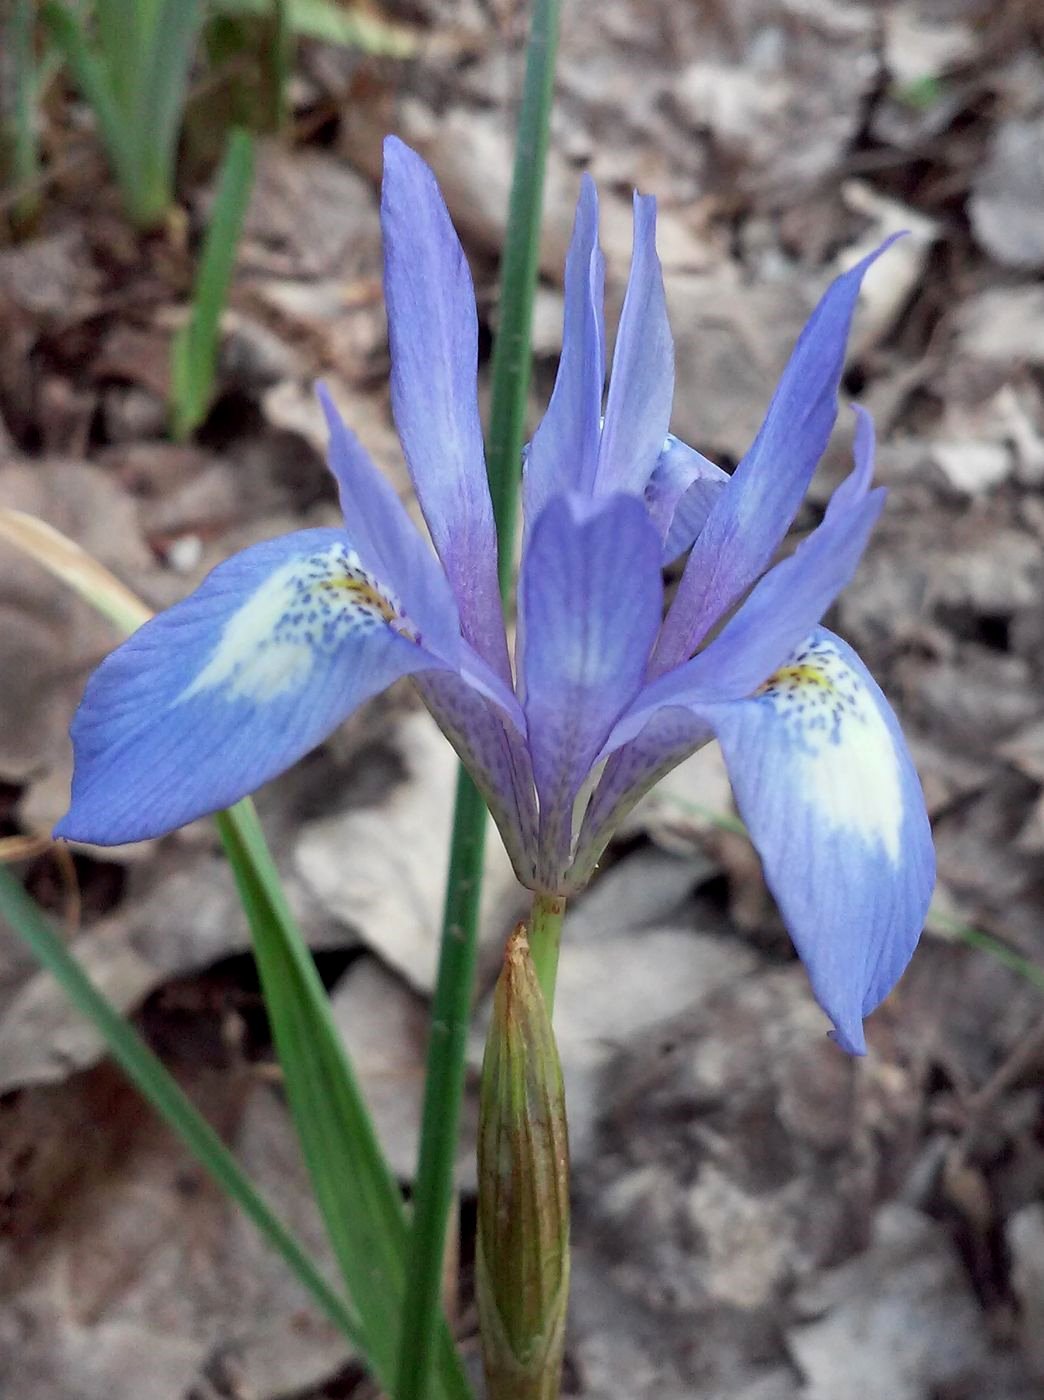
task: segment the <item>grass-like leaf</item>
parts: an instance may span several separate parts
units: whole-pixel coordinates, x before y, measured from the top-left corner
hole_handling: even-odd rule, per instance
[[[278,1218],[236,1162],[219,1136],[194,1106],[166,1068],[127,1021],[92,984],[38,908],[11,873],[0,865],[0,914],[27,945],[39,962],[54,975],[72,1002],[100,1030],[114,1059],[230,1198],[246,1213],[327,1315],[355,1347],[366,1353],[366,1342],[356,1314],[315,1267],[303,1245]]]
[[[368,1359],[377,1377],[391,1394],[395,1376],[406,1262],[406,1221],[399,1190],[385,1163],[370,1120],[330,1012],[329,1003],[312,960],[297,931],[251,804],[241,803],[216,818],[252,931],[265,1002],[284,1073],[288,1098],[328,1233],[369,1341]],[[444,1322],[437,1354],[440,1396],[465,1397],[469,1391]]]
[[[414,1191],[414,1217],[409,1242],[410,1267],[402,1320],[396,1400],[427,1400],[441,1310],[440,1297],[448,1220],[453,1201],[453,1171],[457,1147],[473,989],[487,817],[485,805],[467,771],[459,767],[439,962],[433,1002],[418,1165]]]
[[[254,140],[244,129],[232,131],[218,179],[217,193],[203,247],[189,320],[176,332],[171,349],[171,418],[174,437],[184,440],[203,422],[212,402],[220,336],[220,321],[233,275],[237,247],[253,184],[254,170]]]
[[[147,621],[152,614],[146,604],[120,582],[101,564],[74,542],[44,521],[25,513],[8,508],[0,508],[0,539],[4,539],[35,560],[75,591],[123,634],[128,634]]]
[[[156,25],[159,7],[165,0],[94,0],[91,10],[100,58],[105,67],[113,97],[122,112],[129,116],[135,109],[145,76],[143,59],[149,50],[149,38]]]
[[[132,115],[140,135],[138,162],[140,191],[138,221],[145,226],[160,222],[173,200],[175,163],[189,80],[202,14],[202,0],[150,0],[155,9],[155,20],[149,27],[147,48],[142,53],[143,66],[135,111]]]
[[[439,1296],[465,1067],[466,1031],[471,1002],[486,813],[469,778],[462,772],[458,786],[445,914],[435,994],[410,1247],[409,1280],[403,1317],[397,1400],[426,1400],[440,1304]],[[514,536],[530,364],[532,309],[536,283],[545,168],[559,23],[559,0],[535,0],[529,38],[501,283],[501,320],[493,354],[493,391],[488,447],[490,483],[497,524],[501,592],[506,596],[512,582]]]
[[[10,116],[4,121],[3,176],[8,183],[27,192],[12,206],[12,226],[19,231],[27,229],[37,217],[40,200],[34,186],[39,173],[39,157],[36,110],[38,82],[34,43],[35,8],[32,0],[12,0],[8,15],[0,24],[0,41],[9,46],[13,68],[13,86]]]
[[[93,49],[82,19],[58,0],[52,0],[43,7],[42,14],[56,44],[66,61],[82,94],[94,112],[99,134],[121,192],[125,207],[133,218],[139,203],[138,142],[141,136],[133,130],[120,105],[106,65],[98,52]]]
[[[346,6],[331,0],[281,0],[286,10],[286,22],[291,31],[300,37],[317,39],[324,42],[354,48],[378,56],[405,58],[417,52],[420,40],[419,31],[384,18],[362,5]],[[233,15],[263,15],[271,11],[272,0],[213,0],[213,8],[222,13]]]
[[[128,214],[141,229],[161,224],[172,201],[176,150],[202,9],[202,0],[99,0],[94,39],[79,14],[59,0],[49,0],[41,12],[95,118]]]

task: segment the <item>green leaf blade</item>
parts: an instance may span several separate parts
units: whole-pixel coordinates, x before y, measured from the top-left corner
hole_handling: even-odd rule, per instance
[[[175,161],[184,112],[189,78],[202,16],[202,0],[158,0],[143,40],[134,125],[138,134],[141,199],[146,218],[152,222],[160,221],[173,201]]]
[[[91,47],[81,18],[57,0],[52,0],[43,6],[42,15],[56,44],[68,65],[83,96],[93,110],[99,134],[106,151],[128,212],[136,222],[140,222],[143,194],[139,165],[136,133],[125,119],[105,66]]]
[[[369,1361],[380,1382],[391,1392],[398,1360],[399,1325],[406,1275],[407,1225],[399,1188],[386,1163],[312,959],[296,929],[251,803],[243,802],[216,818],[251,926],[260,976],[295,1124],[332,1245],[369,1342]],[[468,1396],[468,1389],[448,1330],[443,1323],[439,1343],[439,1394],[449,1400]]]
[[[359,1320],[343,1298],[326,1282],[299,1241],[277,1217],[208,1122],[201,1115],[159,1059],[124,1018],[92,984],[38,908],[7,869],[0,865],[0,915],[27,945],[40,963],[54,976],[76,1008],[94,1024],[104,1038],[110,1053],[143,1095],[212,1176],[216,1183],[249,1217],[336,1326],[364,1354],[368,1347]]]
[[[217,192],[202,252],[189,320],[176,334],[172,343],[170,372],[172,432],[180,441],[189,437],[204,420],[212,402],[220,339],[220,321],[231,285],[240,235],[253,188],[255,162],[254,139],[243,128],[232,131],[217,181]]]
[[[39,197],[33,188],[41,172],[36,110],[39,90],[39,76],[35,52],[35,11],[32,0],[14,0],[9,13],[0,24],[0,42],[9,43],[13,61],[13,97],[10,118],[4,120],[3,176],[16,187],[24,187],[27,191],[15,204],[12,211],[12,224],[16,231],[26,231],[39,213]]]

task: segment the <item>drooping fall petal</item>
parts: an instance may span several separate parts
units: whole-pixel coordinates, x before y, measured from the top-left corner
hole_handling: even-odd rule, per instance
[[[821,627],[750,699],[704,711],[721,744],[739,809],[762,860],[767,881],[808,972],[816,998],[832,1020],[839,1045],[853,1054],[866,1051],[862,1021],[888,994],[907,965],[921,933],[933,889],[935,868],[931,834],[919,781],[895,715],[860,659],[841,639]]]
[[[448,666],[416,641],[394,595],[363,569],[342,531],[305,530],[248,548],[217,567],[191,596],[150,620],[115,650],[92,675],[72,727],[75,763],[71,808],[55,830],[57,836],[103,844],[117,844],[157,836],[246,796],[315,747],[358,706],[402,675]]]

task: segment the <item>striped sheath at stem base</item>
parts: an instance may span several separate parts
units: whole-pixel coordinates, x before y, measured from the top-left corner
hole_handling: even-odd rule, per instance
[[[569,1228],[568,1151],[563,1083],[551,1023],[531,958],[525,925],[519,925],[509,941],[494,997],[493,1014],[482,1069],[478,1155],[477,1293],[489,1400],[557,1400],[560,1390],[569,1282]]]

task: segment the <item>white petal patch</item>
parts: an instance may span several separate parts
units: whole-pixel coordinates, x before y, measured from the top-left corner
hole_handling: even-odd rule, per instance
[[[350,636],[387,626],[414,640],[418,639],[394,596],[362,568],[356,555],[346,544],[336,543],[320,551],[288,562],[272,573],[226,623],[216,647],[206,666],[177,699],[180,703],[204,691],[223,689],[228,699],[268,702],[304,684],[318,660],[331,656]]]
[[[791,748],[792,779],[798,792],[834,827],[853,833],[869,844],[879,842],[893,865],[899,862],[904,809],[899,762],[889,729],[867,688],[829,640],[819,638],[806,644],[760,688],[755,697],[771,705],[785,725]]]

